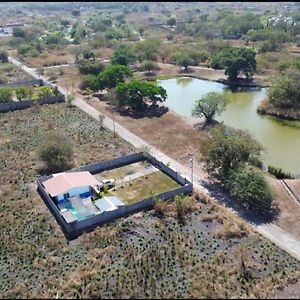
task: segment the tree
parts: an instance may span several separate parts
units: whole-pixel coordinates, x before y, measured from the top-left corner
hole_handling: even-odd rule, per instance
[[[192,60],[189,55],[185,54],[181,54],[177,59],[176,61],[177,65],[182,66],[180,67],[184,67],[185,72],[186,71],[188,70],[188,66],[192,64]]]
[[[97,61],[82,60],[78,60],[80,61],[77,61],[77,64],[80,74],[88,74],[97,75],[102,71],[103,71],[105,67],[104,66],[101,62]]]
[[[298,109],[300,106],[300,70],[296,68],[288,68],[284,74],[273,79],[273,83],[268,91],[268,96],[271,103],[278,107],[290,108],[294,108]]]
[[[120,46],[114,50],[111,60],[111,63],[117,65],[122,65],[127,66],[132,63],[136,60],[136,58],[132,51],[129,47],[123,45],[121,46]]]
[[[241,165],[250,162],[259,156],[262,146],[247,132],[242,130],[225,127],[224,125],[219,125],[211,130],[211,137],[202,143],[201,150],[204,162],[205,162],[205,167],[210,174],[218,178],[222,179],[225,173],[230,169],[235,169]]]
[[[216,69],[225,68],[225,74],[228,75],[228,81],[232,81],[236,80],[239,74],[241,73],[245,75],[247,79],[251,79],[253,75],[256,70],[256,63],[255,56],[256,54],[254,50],[247,48],[225,48],[215,56],[213,58],[211,66]]]
[[[8,55],[6,51],[2,50],[0,50],[0,60],[3,64],[4,63],[8,62]]]
[[[5,87],[0,87],[0,103],[4,103],[7,102],[12,101],[13,94],[13,90],[11,88]]]
[[[73,158],[74,155],[72,146],[64,136],[60,134],[55,133],[51,133],[47,138],[46,136],[45,142],[41,146],[38,151],[39,158],[46,164],[48,171],[55,172],[60,172],[66,170],[72,166]]]
[[[107,89],[105,88],[111,89],[116,87],[119,83],[123,83],[125,81],[125,77],[132,77],[132,71],[127,67],[123,65],[110,65],[98,75],[97,80],[97,85],[100,90]]]
[[[89,75],[85,75],[81,81],[80,85],[80,89],[83,90],[89,89],[93,91],[97,91],[99,89],[98,84],[97,76],[96,75],[88,74]]]
[[[272,203],[272,199],[274,194],[271,188],[264,177],[263,173],[259,170],[250,166],[241,166],[236,169],[229,169],[226,174],[224,182],[225,187],[229,190],[230,195],[236,198],[243,203],[248,205],[251,207],[255,207],[260,209],[264,209],[268,211],[271,207]]]
[[[226,101],[224,95],[221,93],[215,92],[211,92],[206,94],[198,100],[196,102],[194,107],[192,111],[192,116],[200,118],[204,116],[206,119],[206,123],[210,123],[213,119],[214,115],[219,114],[225,110],[226,105]]]
[[[152,83],[149,83],[137,80],[133,80],[126,83],[119,83],[116,88],[116,92],[117,100],[119,106],[128,106],[135,110],[141,110],[147,108],[146,100],[150,100],[151,104],[155,104],[159,101],[165,101],[167,96],[166,90],[160,86],[158,86]]]
[[[14,27],[13,30],[13,36],[16,37],[25,38],[26,34],[26,31],[22,28],[18,27]]]
[[[73,10],[71,14],[74,16],[80,16],[80,10],[74,10],[74,12]]]
[[[94,52],[91,51],[86,49],[87,50],[84,50],[82,54],[84,59],[89,60],[93,60],[93,61],[95,60],[95,56]]]
[[[148,75],[152,73],[152,71],[160,69],[159,68],[159,67],[155,62],[149,61],[144,61],[141,65],[141,69],[147,72]]]
[[[176,16],[170,16],[172,17],[168,18],[166,24],[172,27],[175,26],[177,21]]]
[[[139,42],[134,45],[134,51],[136,54],[136,56],[140,63],[146,60],[156,61],[158,52],[161,45],[161,40],[153,38],[147,40]]]

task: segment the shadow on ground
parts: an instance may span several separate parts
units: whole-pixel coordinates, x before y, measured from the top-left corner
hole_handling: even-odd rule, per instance
[[[261,209],[256,209],[250,208],[248,209],[240,204],[237,200],[234,199],[230,196],[217,184],[206,181],[202,181],[202,185],[208,190],[211,196],[217,199],[219,203],[224,205],[225,207],[230,208],[237,212],[240,217],[246,220],[246,221],[255,225],[261,225],[273,222],[277,217],[279,212],[278,209],[274,208],[267,212],[265,212]]]
[[[160,117],[165,114],[169,111],[168,107],[156,105],[150,105],[152,106],[148,106],[147,109],[145,109],[141,111],[135,111],[131,109],[127,108],[111,107],[110,109],[111,111],[119,114],[122,116],[126,116],[130,117],[134,119],[139,119],[147,117],[150,118]]]

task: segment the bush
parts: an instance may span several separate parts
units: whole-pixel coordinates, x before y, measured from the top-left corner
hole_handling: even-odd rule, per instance
[[[18,100],[30,100],[32,96],[33,92],[33,88],[32,87],[20,86],[15,89],[15,93]]]
[[[81,74],[88,74],[97,75],[102,71],[104,70],[104,66],[101,62],[97,61],[81,60],[77,62],[78,67]]]
[[[272,199],[274,194],[271,188],[265,179],[263,173],[259,170],[253,167],[247,166],[242,166],[236,169],[231,169],[227,171],[224,177],[224,185],[231,195],[236,198],[244,204],[253,207],[269,210],[272,204]]]
[[[52,172],[58,172],[66,170],[72,166],[73,158],[73,151],[72,146],[63,135],[53,133],[46,137],[45,141],[40,148],[38,152],[40,159],[45,163],[48,170]]]
[[[37,92],[37,97],[39,98],[43,98],[48,97],[52,95],[53,95],[53,91],[51,87],[46,86],[43,86],[36,88]]]
[[[226,127],[223,125],[219,125],[211,130],[211,138],[203,142],[201,150],[202,152],[203,158],[206,164],[206,168],[209,173],[221,179],[228,169],[234,169],[245,163],[249,163],[252,159],[260,154],[262,147],[248,132],[241,130]]]
[[[13,90],[11,88],[5,87],[0,87],[0,103],[4,103],[7,102],[12,101],[13,94]]]
[[[291,173],[285,172],[280,168],[277,168],[272,166],[268,166],[268,172],[273,175],[278,179],[294,179],[294,177]]]

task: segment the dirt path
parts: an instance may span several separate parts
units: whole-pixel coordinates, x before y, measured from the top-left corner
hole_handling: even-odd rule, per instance
[[[235,214],[239,216],[261,234],[272,241],[291,255],[300,260],[300,242],[284,230],[273,224],[269,224],[253,215],[248,213],[244,210],[237,206],[235,201],[227,196],[215,187],[209,187],[209,183],[195,170],[193,178],[194,188],[210,196],[218,203],[230,209]],[[190,180],[192,180],[191,175],[191,170],[160,151],[152,145],[131,132],[126,128],[115,122],[110,117],[104,116],[103,125],[110,130],[115,130],[117,134],[137,148],[149,148],[149,153],[166,164],[169,164],[171,168]],[[95,119],[99,121],[102,114],[97,110],[78,97],[72,103],[87,113]],[[9,57],[10,61],[20,67],[34,77],[46,80],[43,76],[39,76],[34,70],[23,65],[13,58]],[[66,90],[58,86],[59,91],[65,94]],[[175,131],[173,127],[171,131]]]

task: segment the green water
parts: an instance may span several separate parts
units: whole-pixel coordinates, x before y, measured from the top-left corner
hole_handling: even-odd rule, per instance
[[[192,78],[184,77],[165,80],[159,80],[158,83],[166,89],[168,96],[166,104],[169,108],[182,115],[187,117],[191,117],[191,111],[196,100],[206,93],[214,91],[223,92],[228,100],[228,104],[225,111],[220,116],[215,117],[219,121],[224,121],[225,124],[236,128],[248,130],[263,146],[265,150],[263,161],[268,165],[272,165],[294,174],[300,174],[300,122],[280,121],[268,116],[262,116],[257,114],[256,110],[259,104],[265,97],[267,93],[266,89],[239,89],[232,91],[225,85],[220,83]]]

